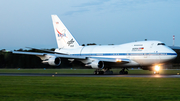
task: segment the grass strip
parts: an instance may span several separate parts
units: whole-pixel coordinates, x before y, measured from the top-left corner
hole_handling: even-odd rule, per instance
[[[17,76],[13,77],[5,76],[1,76],[0,79],[0,95],[1,101],[61,101],[59,100],[69,101],[73,100],[74,101],[103,101],[101,100],[107,101],[112,100],[116,101],[119,100],[123,101],[144,100],[142,101],[149,100],[147,101],[162,100],[166,101],[179,100],[180,98],[180,90],[179,92],[180,86],[180,78],[144,78],[126,77],[118,78],[106,77],[100,78],[102,77],[22,77]]]

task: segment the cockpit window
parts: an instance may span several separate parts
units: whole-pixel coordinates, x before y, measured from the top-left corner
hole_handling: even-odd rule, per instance
[[[165,43],[159,43],[156,45],[165,45]]]

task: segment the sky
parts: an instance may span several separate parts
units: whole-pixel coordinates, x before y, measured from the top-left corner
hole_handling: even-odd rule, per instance
[[[41,48],[39,49],[50,48],[57,48],[57,45],[53,28],[51,16],[52,14],[56,14],[62,21],[80,45],[90,43],[94,43],[103,45],[108,44],[120,44],[137,41],[143,41],[144,39],[153,40],[158,40],[163,42],[169,45],[173,45],[173,35],[175,35],[175,45],[180,47],[180,0],[1,0],[0,7],[0,49],[4,49],[11,50],[23,48],[28,47]]]

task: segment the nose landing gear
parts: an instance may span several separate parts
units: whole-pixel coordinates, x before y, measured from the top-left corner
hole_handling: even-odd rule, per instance
[[[160,66],[156,65],[154,68],[154,70],[153,74],[159,74]]]
[[[159,74],[159,71],[153,71],[154,76],[155,74]]]

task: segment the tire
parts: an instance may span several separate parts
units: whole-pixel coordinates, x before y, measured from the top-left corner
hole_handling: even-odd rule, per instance
[[[97,75],[100,75],[100,71],[97,71]]]
[[[98,74],[97,73],[97,71],[94,71],[94,75]]]
[[[121,72],[120,70],[119,74],[123,74],[122,70]]]

